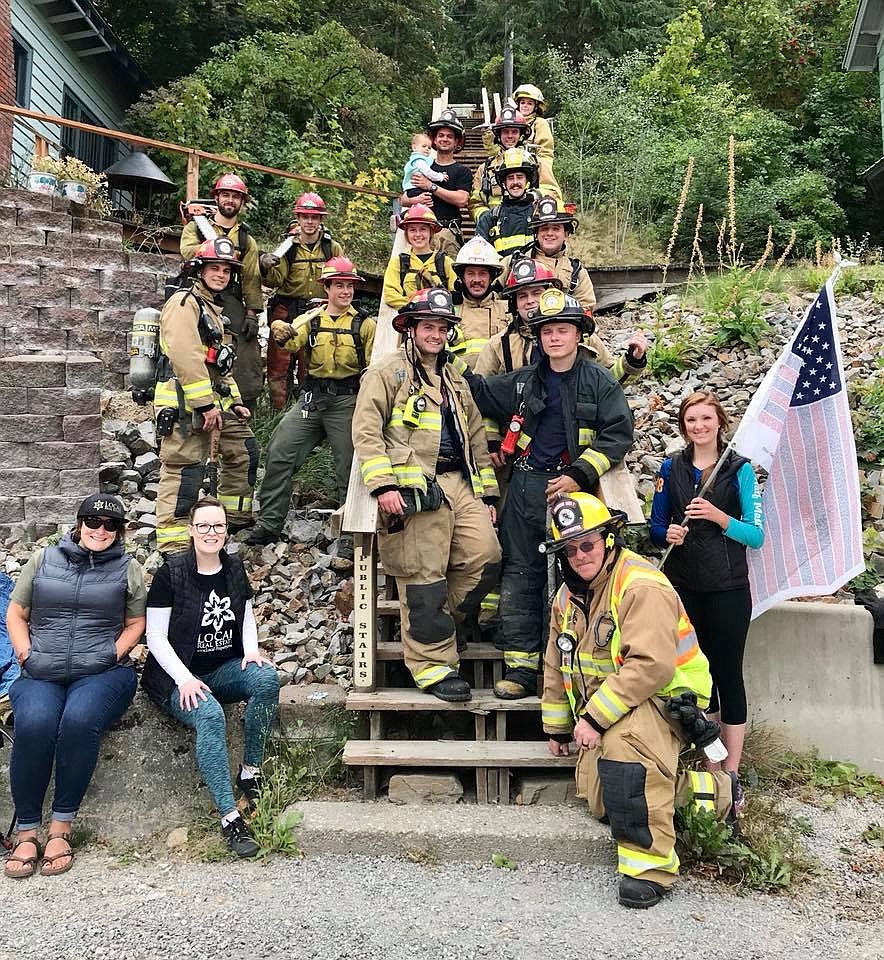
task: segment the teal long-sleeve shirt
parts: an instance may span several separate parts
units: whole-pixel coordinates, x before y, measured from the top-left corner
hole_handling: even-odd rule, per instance
[[[734,476],[740,502],[741,518],[731,517],[727,527],[723,531],[725,536],[749,548],[759,549],[764,541],[764,526],[761,493],[751,464],[745,462]],[[681,521],[681,517],[673,518],[668,489],[668,483],[673,459],[667,458],[661,466],[659,475],[663,482],[654,495],[650,520],[650,535],[652,542],[659,546],[666,547],[666,532],[669,524]],[[699,486],[701,471],[694,466],[695,482]]]

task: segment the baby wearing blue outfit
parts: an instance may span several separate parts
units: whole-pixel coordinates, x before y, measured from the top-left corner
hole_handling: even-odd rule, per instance
[[[412,180],[414,174],[419,173],[435,183],[440,184],[448,181],[448,174],[434,170],[431,166],[431,153],[432,145],[429,136],[423,133],[418,133],[413,136],[411,143],[412,151],[403,171],[403,191],[415,189]]]

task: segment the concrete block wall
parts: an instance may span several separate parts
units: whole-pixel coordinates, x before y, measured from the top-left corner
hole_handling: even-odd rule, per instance
[[[85,496],[98,491],[99,447],[101,435],[100,391],[101,361],[89,355],[32,354],[0,357],[0,539],[19,536],[25,531],[37,536],[51,534],[59,523],[71,523],[79,504]]]
[[[121,224],[86,216],[82,207],[62,199],[19,190],[0,190],[0,356],[44,352],[87,352],[100,359],[99,384],[110,389],[122,389],[128,368],[127,337],[133,312],[141,307],[161,307],[165,277],[178,268],[175,259],[125,250]]]

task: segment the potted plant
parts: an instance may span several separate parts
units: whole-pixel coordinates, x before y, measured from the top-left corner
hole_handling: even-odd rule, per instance
[[[59,175],[59,192],[67,199],[87,206],[104,216],[110,213],[110,204],[108,198],[106,176],[102,173],[98,173],[78,158],[69,156],[62,163],[62,169]]]
[[[63,162],[49,155],[39,156],[35,154],[32,159],[30,172],[28,176],[28,189],[35,192],[49,195],[53,195],[56,191],[58,180],[63,168]]]

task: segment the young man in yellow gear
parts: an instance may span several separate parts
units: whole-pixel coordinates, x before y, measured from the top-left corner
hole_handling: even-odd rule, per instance
[[[376,326],[374,318],[364,318],[352,304],[355,284],[363,282],[351,261],[344,257],[335,257],[325,265],[321,278],[327,292],[328,304],[305,313],[292,322],[274,321],[270,333],[281,348],[291,353],[305,350],[307,371],[297,401],[275,428],[267,449],[264,476],[259,493],[260,511],[258,523],[245,542],[256,546],[280,540],[290,504],[292,479],[315,447],[327,436],[332,449],[339,502],[343,503],[346,496],[353,454],[352,421],[361,374],[371,359]]]
[[[393,320],[394,328],[405,337],[404,345],[369,368],[362,381],[353,421],[353,437],[364,483],[379,504],[378,549],[386,573],[396,577],[401,607],[401,632],[405,662],[419,688],[443,700],[457,702],[471,699],[470,685],[460,677],[456,628],[462,621],[475,621],[481,600],[500,573],[500,549],[493,528],[498,488],[489,460],[481,419],[467,385],[445,360],[448,331],[457,323],[449,292],[439,287],[418,292]]]
[[[236,352],[236,359],[233,373],[241,392],[243,402],[254,415],[256,401],[263,385],[263,366],[258,338],[258,314],[263,310],[263,296],[257,244],[244,223],[240,222],[239,216],[249,197],[248,189],[244,181],[236,174],[223,174],[215,183],[211,192],[218,207],[208,222],[219,237],[227,237],[238,252],[241,270],[224,292],[224,314],[228,318]],[[203,237],[195,220],[191,219],[183,228],[180,240],[180,252],[185,261],[190,261],[196,254],[197,248],[210,237]]]
[[[258,463],[258,443],[247,425],[250,415],[232,373],[234,353],[232,339],[222,320],[225,304],[223,297],[238,266],[236,250],[230,240],[223,237],[202,243],[188,265],[196,276],[192,289],[175,292],[164,305],[160,318],[160,346],[162,353],[154,399],[160,448],[161,470],[156,504],[157,546],[161,552],[173,552],[189,546],[188,515],[207,479],[205,473],[213,433],[217,433],[221,466],[217,494],[227,512],[232,530],[251,525],[252,495]]]
[[[343,256],[343,249],[324,226],[328,211],[325,203],[317,193],[307,191],[296,200],[292,213],[293,217],[288,233],[295,241],[281,258],[272,253],[260,253],[259,261],[265,285],[277,289],[268,303],[268,320],[270,324],[276,321],[288,322],[306,312],[312,299],[326,297],[320,278],[323,267],[331,258]],[[274,409],[283,409],[287,402],[292,381],[290,374],[294,356],[279,347],[271,336],[267,349],[267,369],[268,385]]]
[[[507,301],[498,296],[500,288],[496,282],[502,270],[500,257],[489,242],[474,236],[460,250],[454,264],[454,270],[457,275],[454,300],[459,322],[451,348],[454,353],[463,358],[470,368],[474,367],[480,353],[491,337],[506,328],[509,318]]]
[[[590,494],[575,492],[556,497],[551,504],[552,531],[545,550],[554,554],[563,583],[554,600],[545,657],[542,721],[553,756],[567,755],[572,741],[579,750],[576,774],[577,791],[597,818],[607,817],[618,848],[619,902],[626,907],[645,908],[655,905],[675,882],[679,867],[673,819],[676,802],[732,820],[734,774],[678,770],[679,752],[692,741],[698,748],[716,739],[718,726],[702,717],[713,687],[709,667],[681,601],[663,574],[644,558],[626,549],[620,535],[626,516],[610,512],[605,504]]]
[[[492,209],[487,210],[480,216],[476,226],[476,235],[492,243],[499,254],[503,256],[521,249],[531,242],[533,236],[528,225],[536,196],[533,190],[538,186],[538,173],[537,162],[528,151],[522,148],[514,148],[505,152],[495,174],[502,191],[502,201]]]

